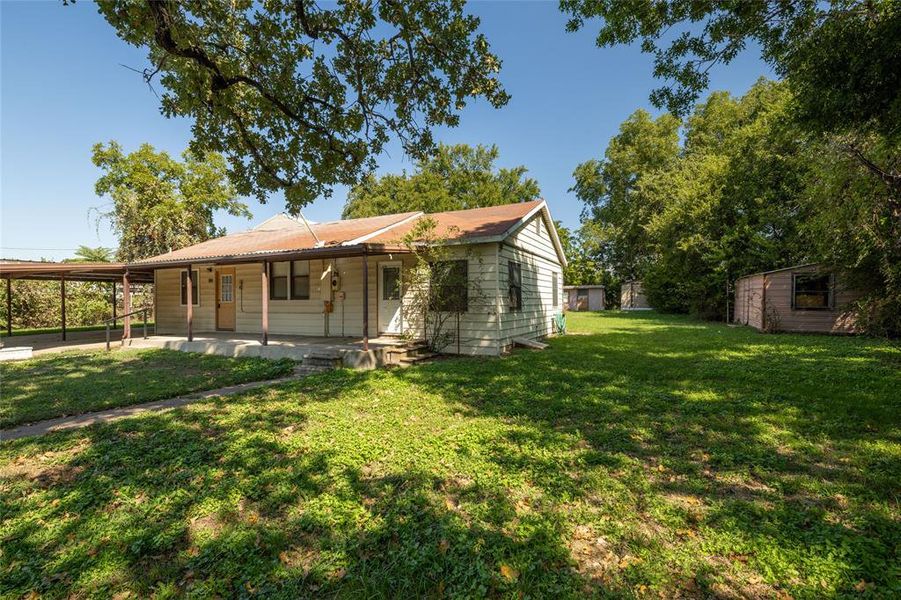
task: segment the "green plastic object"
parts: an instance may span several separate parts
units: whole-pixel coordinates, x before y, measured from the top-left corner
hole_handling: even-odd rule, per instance
[[[561,312],[559,312],[554,315],[554,328],[556,333],[563,336],[566,332],[566,320],[565,315]]]

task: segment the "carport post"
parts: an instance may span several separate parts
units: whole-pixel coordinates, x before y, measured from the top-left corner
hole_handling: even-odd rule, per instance
[[[123,310],[125,315],[123,318],[123,340],[130,338],[131,331],[130,326],[131,318],[128,316],[131,311],[130,286],[128,270],[127,269],[123,275]]]
[[[186,308],[187,330],[187,336],[188,342],[193,342],[193,272],[191,263],[187,265],[186,286]]]
[[[363,289],[362,297],[363,303],[363,347],[364,351],[368,351],[369,347],[369,313],[368,290],[368,253],[364,247],[362,258],[362,267]]]
[[[66,284],[64,276],[61,276],[60,281],[61,307],[61,327],[62,341],[66,341]]]
[[[112,327],[115,329],[117,325],[116,286],[115,280],[112,284],[112,292],[111,296],[112,312],[112,316],[113,322]]]
[[[11,279],[12,278],[8,277],[6,287],[7,285],[6,309],[7,307],[7,336],[10,337],[12,336],[12,304],[11,300],[12,292]]]
[[[268,345],[269,313],[269,283],[268,262],[264,260],[261,264],[261,281],[262,287],[261,292],[261,320],[262,337],[261,342],[263,346]]]

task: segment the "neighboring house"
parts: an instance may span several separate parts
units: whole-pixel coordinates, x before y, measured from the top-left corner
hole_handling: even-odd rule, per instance
[[[571,311],[600,311],[605,309],[605,287],[602,285],[581,285],[577,286],[564,286],[564,290],[567,295],[567,309]]]
[[[847,308],[850,303],[860,297],[859,293],[847,288],[839,275],[816,264],[806,264],[744,276],[735,282],[735,297],[734,322],[750,326],[762,331],[841,333],[855,333],[855,323],[853,315]]]
[[[621,287],[621,310],[649,310],[650,308],[643,290],[641,281],[631,280],[623,283]]]
[[[134,263],[134,269],[153,269],[156,294],[156,332],[162,335],[220,331],[260,334],[265,344],[269,334],[364,338],[381,336],[422,335],[404,316],[403,306],[409,291],[400,289],[405,273],[415,262],[402,238],[425,216],[421,211],[375,217],[312,224],[284,215],[274,217],[251,230],[228,235]],[[467,309],[459,325],[459,352],[463,354],[497,355],[512,346],[514,338],[538,339],[551,333],[553,317],[562,308],[562,273],[566,260],[546,203],[541,201],[432,214],[439,236],[447,239],[452,253],[466,273],[468,284]],[[457,340],[445,350],[457,352]]]

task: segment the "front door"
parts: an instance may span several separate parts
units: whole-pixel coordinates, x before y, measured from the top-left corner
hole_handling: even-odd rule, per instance
[[[235,327],[235,268],[220,268],[217,273],[216,297],[217,295],[216,325],[217,329],[234,331]]]
[[[378,332],[386,334],[402,334],[401,275],[401,262],[384,262],[379,264],[378,275]]]

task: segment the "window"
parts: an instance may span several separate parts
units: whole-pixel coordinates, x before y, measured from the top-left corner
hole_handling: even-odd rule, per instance
[[[288,285],[290,266],[290,262],[274,262],[269,264],[269,292],[271,300],[286,300],[288,297]]]
[[[382,300],[399,300],[401,295],[400,284],[400,267],[386,267],[382,267],[382,274],[383,278],[382,287]]]
[[[517,311],[522,309],[522,289],[521,264],[513,261],[508,261],[508,305],[511,311]]]
[[[234,276],[231,274],[224,274],[220,276],[220,302],[228,303],[233,301]]]
[[[833,307],[832,274],[794,274],[793,282],[792,308],[798,310],[806,310],[829,309]]]
[[[430,310],[444,312],[466,312],[468,308],[468,260],[452,260],[431,263],[430,301]]]
[[[555,308],[558,306],[559,302],[558,277],[558,273],[554,272],[552,274],[552,286],[553,290],[552,292],[553,302],[552,306]]]
[[[198,286],[199,282],[199,271],[195,270],[192,270],[192,282],[191,287],[192,301],[192,305],[199,305],[199,290]],[[187,305],[187,271],[181,271],[181,278],[180,287],[181,293],[181,305]]]
[[[309,261],[293,261],[291,264],[291,287],[290,294],[292,299],[299,299],[308,300],[310,297]]]

